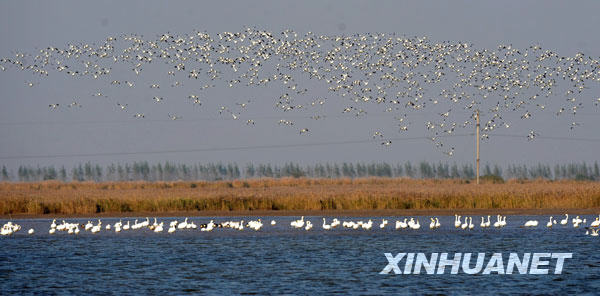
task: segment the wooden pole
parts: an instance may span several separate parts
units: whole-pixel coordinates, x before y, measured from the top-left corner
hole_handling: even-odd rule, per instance
[[[480,142],[480,137],[479,132],[480,134],[480,127],[479,110],[477,110],[476,113],[476,164],[476,184],[479,184],[480,170],[480,145],[479,140]]]

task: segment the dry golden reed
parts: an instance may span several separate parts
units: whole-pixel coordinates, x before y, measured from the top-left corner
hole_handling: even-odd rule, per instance
[[[478,185],[461,180],[419,180],[402,178],[322,179],[294,178],[206,182],[106,182],[102,183],[84,182],[65,183],[53,181],[33,183],[0,183],[0,214],[63,214],[67,215],[105,213],[150,212],[160,213],[172,212],[225,211],[279,210],[366,210],[399,209],[539,209],[590,208],[600,207],[600,182],[593,182],[536,180],[532,181],[521,181],[511,180],[502,184],[489,183]]]

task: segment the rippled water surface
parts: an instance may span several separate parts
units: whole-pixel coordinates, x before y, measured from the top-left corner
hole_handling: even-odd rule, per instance
[[[379,229],[380,218],[373,218],[374,224],[372,231],[340,229],[329,231],[321,230],[322,217],[308,217],[316,226],[310,231],[292,229],[289,222],[298,217],[273,217],[277,225],[269,225],[271,218],[264,218],[265,226],[259,231],[247,230],[216,229],[211,232],[184,230],[169,234],[165,231],[159,234],[146,230],[124,231],[120,233],[103,230],[96,234],[83,231],[77,236],[60,233],[48,235],[51,219],[13,220],[24,228],[15,235],[0,238],[0,294],[17,294],[26,293],[62,295],[69,294],[207,294],[212,295],[245,294],[287,294],[306,295],[329,294],[488,294],[494,292],[510,294],[597,294],[600,288],[600,237],[585,236],[585,229],[558,226],[546,230],[547,217],[508,216],[508,226],[502,229],[479,229],[479,217],[474,217],[475,229],[471,231],[458,230],[453,227],[454,217],[441,217],[442,228],[435,230],[428,229],[429,217],[419,217],[422,224],[421,230],[393,230],[396,217],[390,217],[390,224],[384,229]],[[413,252],[440,252],[505,253],[505,261],[509,252],[572,252],[574,257],[565,261],[563,274],[553,275],[553,263],[549,275],[473,275],[461,274],[428,275],[423,271],[417,275],[382,275],[378,273],[387,265],[386,253]],[[197,217],[192,219],[196,224],[207,223],[211,218],[218,222],[234,219],[248,221],[249,218]],[[534,229],[519,228],[528,219],[538,219],[541,225]],[[342,220],[367,221],[368,218],[338,218]],[[70,222],[86,223],[88,219],[66,219]],[[103,223],[114,223],[119,219],[102,219]],[[29,228],[36,229],[35,235],[26,235]],[[175,218],[163,218],[167,223]],[[588,223],[594,219],[587,216]]]

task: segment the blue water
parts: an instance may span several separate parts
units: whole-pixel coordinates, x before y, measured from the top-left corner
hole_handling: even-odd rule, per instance
[[[48,294],[52,295],[87,294],[199,294],[207,295],[272,294],[312,295],[323,294],[361,295],[400,294],[489,294],[493,293],[516,294],[597,294],[600,289],[600,237],[584,236],[585,229],[557,225],[552,229],[546,229],[547,216],[509,216],[507,228],[499,229],[479,229],[479,216],[473,218],[476,228],[470,232],[453,228],[454,217],[441,217],[442,228],[430,231],[428,217],[420,217],[421,230],[394,230],[395,217],[389,217],[390,223],[384,230],[378,228],[381,218],[373,218],[374,225],[371,231],[337,228],[328,232],[321,229],[322,217],[308,217],[316,226],[310,231],[292,229],[289,222],[299,217],[264,217],[265,226],[260,231],[223,229],[206,232],[195,230],[182,230],[169,235],[166,231],[158,234],[146,229],[116,233],[104,230],[96,234],[83,231],[77,236],[64,233],[47,234],[51,220],[12,220],[22,226],[21,231],[9,237],[0,237],[0,294]],[[548,275],[506,275],[458,274],[428,275],[423,271],[417,275],[382,275],[378,273],[387,265],[386,252],[395,254],[401,252],[446,252],[452,255],[456,252],[485,252],[489,256],[495,252],[509,253],[540,252],[572,252],[574,258],[566,260],[562,275],[553,274],[553,263]],[[218,221],[250,219],[246,217],[196,217],[191,219],[197,224],[206,223],[211,219]],[[541,222],[536,229],[519,228],[525,221],[533,218]],[[368,218],[338,218],[342,220],[367,221]],[[88,219],[66,219],[70,222],[86,223]],[[102,219],[103,224],[113,223],[119,219]],[[35,235],[26,235],[29,228],[36,229]],[[278,221],[276,226],[268,225],[271,219]],[[595,218],[587,215],[588,224]],[[167,223],[175,218],[163,218]]]

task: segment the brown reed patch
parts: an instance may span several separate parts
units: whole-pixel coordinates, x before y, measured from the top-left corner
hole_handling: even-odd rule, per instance
[[[327,179],[283,178],[279,179],[260,179],[208,182],[204,181],[184,182],[72,182],[66,183],[54,181],[31,183],[0,183],[0,215],[17,214],[41,215],[46,214],[62,214],[67,215],[141,212],[162,213],[169,212],[240,211],[315,210],[319,211],[411,209],[415,210],[440,209],[538,209],[600,208],[600,182],[530,180],[510,180],[502,184],[485,183],[478,185],[462,180],[430,180],[399,178]]]

